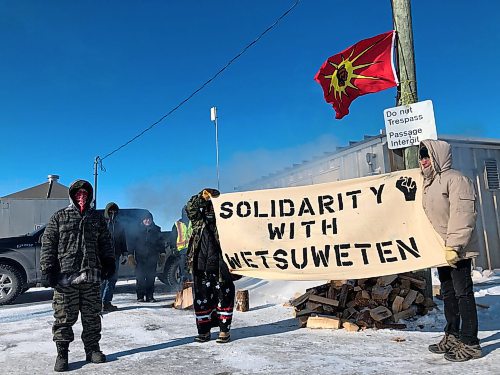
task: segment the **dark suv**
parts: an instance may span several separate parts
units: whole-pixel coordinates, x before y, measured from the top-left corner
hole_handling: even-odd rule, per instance
[[[31,287],[37,286],[40,282],[41,277],[40,260],[41,238],[45,229],[45,226],[35,231],[21,236],[5,238],[0,238],[0,305],[12,303],[17,297]],[[167,256],[167,260],[162,268],[157,268],[157,277],[168,286],[176,290],[180,287],[179,266],[179,258],[178,253],[172,244],[170,231],[164,231],[162,235]],[[125,229],[127,240],[144,215],[145,209],[120,209],[119,218]],[[126,279],[135,278],[134,269],[127,264],[119,266],[119,279]]]

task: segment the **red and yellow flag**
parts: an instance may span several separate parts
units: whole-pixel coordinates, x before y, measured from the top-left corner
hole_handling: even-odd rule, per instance
[[[346,49],[340,53],[330,57],[324,62],[314,78],[323,88],[325,100],[333,105],[336,113],[336,118],[340,119],[349,113],[349,107],[352,101],[359,96],[380,91],[394,86],[398,84],[393,62],[393,57],[395,34],[394,30],[371,38],[365,39]]]

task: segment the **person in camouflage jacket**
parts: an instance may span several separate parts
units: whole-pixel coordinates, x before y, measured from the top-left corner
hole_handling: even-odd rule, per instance
[[[193,275],[194,305],[198,335],[194,340],[198,342],[205,342],[210,340],[210,330],[214,327],[219,327],[220,332],[216,342],[225,344],[230,338],[229,332],[232,320],[235,292],[235,286],[228,268],[222,257],[214,210],[211,198],[219,196],[219,192],[214,189],[205,189],[198,194],[191,197],[186,206],[187,214],[192,223],[192,231],[188,248],[188,266]]]
[[[55,320],[52,330],[58,353],[54,371],[68,371],[68,344],[74,340],[72,327],[77,320],[80,312],[83,329],[82,336],[87,360],[96,363],[105,362],[106,357],[100,350],[99,343],[101,336],[101,316],[100,281],[112,276],[115,271],[115,258],[108,229],[104,217],[91,207],[93,192],[91,184],[83,180],[77,180],[69,188],[70,205],[58,211],[50,218],[42,238],[41,258],[42,284],[54,288],[53,307]]]

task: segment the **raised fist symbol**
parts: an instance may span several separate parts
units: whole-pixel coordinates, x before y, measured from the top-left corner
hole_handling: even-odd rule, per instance
[[[401,177],[397,180],[396,184],[396,188],[403,192],[406,201],[414,201],[415,199],[417,189],[416,182],[411,179],[413,178],[409,177]]]

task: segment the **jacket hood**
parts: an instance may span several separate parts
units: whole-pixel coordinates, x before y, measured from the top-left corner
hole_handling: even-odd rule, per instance
[[[69,190],[69,195],[71,203],[77,207],[78,207],[78,203],[75,200],[75,196],[76,192],[80,189],[85,189],[88,193],[88,197],[85,208],[87,209],[90,207],[93,200],[93,190],[92,186],[88,181],[82,180],[76,180],[70,185]]]
[[[451,148],[450,144],[444,141],[438,140],[424,140],[420,142],[419,149],[426,147],[428,151],[432,166],[435,172],[439,174],[448,170],[452,168],[452,155]]]
[[[115,211],[118,213],[119,209],[119,207],[115,202],[111,202],[107,204],[104,211],[104,217],[107,219],[109,219],[109,210],[113,209]]]

